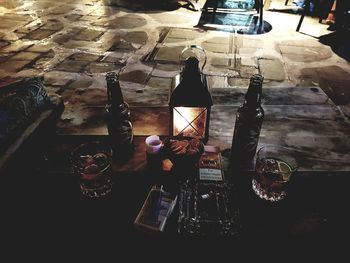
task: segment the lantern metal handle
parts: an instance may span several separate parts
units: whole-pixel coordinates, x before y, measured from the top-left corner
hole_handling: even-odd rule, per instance
[[[184,53],[188,50],[193,49],[197,49],[201,51],[204,55],[204,62],[202,67],[201,70],[203,73],[203,70],[206,64],[207,60],[207,56],[205,51],[201,46],[197,45],[192,45],[185,47],[181,52],[179,56],[179,61],[181,62],[182,57]]]

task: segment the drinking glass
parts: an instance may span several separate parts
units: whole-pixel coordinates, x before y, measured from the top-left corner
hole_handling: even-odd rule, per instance
[[[75,148],[71,154],[71,164],[73,173],[78,176],[80,188],[81,192],[86,196],[91,197],[101,197],[106,195],[111,192],[112,186],[111,174],[112,168],[112,151],[111,147],[100,142],[96,141],[82,144]]]
[[[261,198],[273,202],[283,200],[287,195],[289,182],[293,173],[297,170],[297,163],[294,157],[292,150],[281,146],[267,145],[258,150],[256,157],[256,161],[255,172],[252,181],[252,187],[255,193]]]

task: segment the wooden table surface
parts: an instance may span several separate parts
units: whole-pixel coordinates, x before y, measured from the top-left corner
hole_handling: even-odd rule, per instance
[[[348,217],[346,212],[348,186],[350,182],[350,147],[349,126],[338,109],[319,88],[273,88],[264,90],[263,103],[265,114],[259,145],[274,144],[291,147],[298,153],[296,157],[300,165],[299,171],[293,179],[289,198],[277,204],[266,203],[256,197],[251,189],[251,172],[233,175],[241,178],[234,186],[242,217],[242,234],[239,238],[246,240],[263,237],[276,238],[303,238],[317,240],[328,240],[341,237],[348,228]],[[113,189],[111,195],[100,200],[87,199],[80,195],[76,177],[69,173],[69,155],[73,148],[81,143],[94,140],[107,140],[105,135],[90,135],[56,136],[46,148],[45,160],[31,161],[27,167],[24,162],[17,166],[16,176],[1,179],[2,185],[8,185],[1,193],[3,212],[2,219],[11,235],[36,234],[51,240],[55,236],[73,236],[82,242],[90,236],[98,239],[134,237],[150,239],[148,235],[143,235],[134,229],[133,222],[151,187],[156,183],[162,183],[170,190],[177,180],[169,172],[156,177],[147,167],[144,139],[152,133],[167,137],[167,106],[147,110],[132,108],[135,131],[135,153],[126,164],[113,164]],[[227,91],[217,89],[212,92],[214,101],[210,125],[210,138],[208,144],[220,146],[224,159],[231,144],[236,109],[243,101],[246,89],[231,89]],[[162,237],[177,239],[177,215],[175,211]],[[148,112],[164,112],[157,118],[147,118]],[[55,228],[52,224],[59,224],[64,227],[62,231]],[[98,227],[89,226],[92,219]],[[139,115],[135,119],[135,111]],[[27,218],[23,223],[22,217]]]

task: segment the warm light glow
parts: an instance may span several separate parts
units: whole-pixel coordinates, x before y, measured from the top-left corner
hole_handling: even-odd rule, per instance
[[[177,135],[182,134],[183,136],[187,136],[195,138],[200,138],[200,139],[205,137],[205,132],[206,124],[207,112],[206,108],[201,108],[179,107],[175,107],[173,110],[173,135]]]

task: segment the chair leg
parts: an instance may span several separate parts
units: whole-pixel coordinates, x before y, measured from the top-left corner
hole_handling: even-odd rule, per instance
[[[258,6],[259,12],[259,31],[262,31],[263,29],[263,23],[264,25],[263,18],[263,4],[264,6],[263,0],[259,0],[259,8]]]
[[[299,32],[300,28],[306,14],[307,10],[309,10],[310,6],[310,4],[311,0],[306,0],[302,12],[298,25],[296,29],[297,32]]]
[[[285,5],[287,5],[289,1],[290,0],[286,0],[285,3]]]

